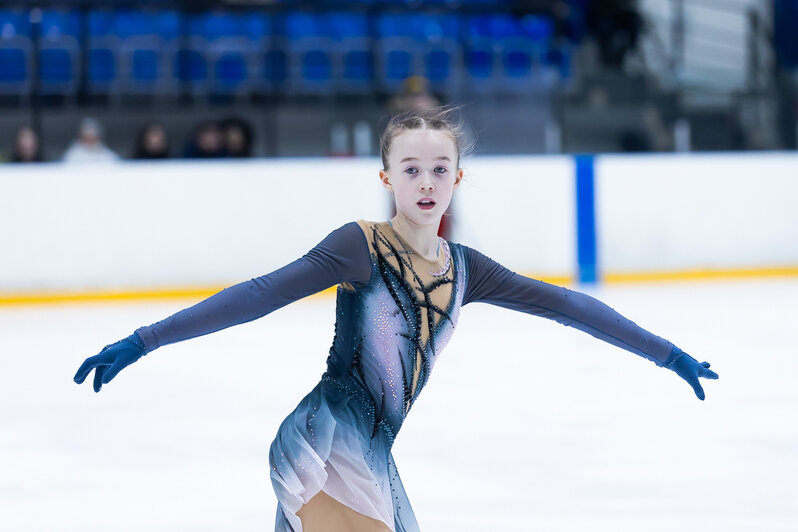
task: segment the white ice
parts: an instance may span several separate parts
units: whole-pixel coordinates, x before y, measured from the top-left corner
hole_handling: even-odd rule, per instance
[[[676,374],[636,356],[554,322],[482,304],[465,306],[456,332],[399,435],[393,453],[423,531],[665,532],[798,531],[798,359],[796,352],[798,280],[762,281],[604,286],[589,292],[651,331],[669,339],[720,373],[720,381],[702,381],[708,398],[702,403]],[[333,332],[334,300],[312,297],[257,321],[159,349],[143,358],[95,394],[89,379],[80,387],[71,380],[83,359],[135,329],[189,305],[189,301],[0,307],[0,531],[262,531],[272,529],[276,502],[268,476],[268,447],[280,423],[321,376]]]

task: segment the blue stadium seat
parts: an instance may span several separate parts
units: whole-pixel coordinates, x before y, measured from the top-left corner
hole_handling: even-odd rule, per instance
[[[88,13],[87,58],[88,62],[86,75],[87,81],[87,91],[91,94],[98,94],[107,95],[118,92],[120,71],[120,60],[119,56],[120,40],[116,34],[115,15],[114,11],[101,11],[95,10]]]
[[[553,35],[553,22],[549,17],[534,15],[525,15],[520,21],[520,25],[523,33],[536,43],[548,44]]]
[[[366,93],[371,91],[375,75],[374,70],[374,60],[373,53],[368,49],[361,49],[351,48],[343,51],[342,58],[341,85],[342,92],[351,93]]]
[[[0,9],[0,38],[9,38],[16,36],[30,37],[31,32],[28,10],[18,10]]]
[[[121,77],[121,90],[128,93],[143,94],[171,94],[178,91],[179,84],[170,67],[177,59],[177,51],[180,45],[180,14],[175,10],[152,11],[139,11],[119,10],[115,21],[116,33],[122,40],[120,45]]]
[[[335,75],[334,68],[334,39],[327,34],[324,15],[310,12],[292,12],[285,15],[284,24],[288,50],[288,82],[290,91],[299,94],[328,94],[333,92]]]
[[[571,51],[569,46],[565,42],[555,46],[550,46],[543,58],[543,64],[553,70],[557,77],[555,81],[557,83],[567,82],[571,77]]]
[[[430,88],[434,91],[444,93],[451,96],[460,91],[462,80],[463,50],[459,39],[460,27],[460,21],[458,17],[450,15],[441,15],[433,17],[428,17],[423,27],[423,32],[419,37],[423,43],[422,54],[423,74],[428,79]]]
[[[482,15],[475,15],[465,18],[462,27],[462,32],[464,43],[464,69],[467,85],[471,92],[484,94],[494,92],[501,78],[500,63],[500,56],[490,28],[490,17]]]
[[[262,70],[259,55],[272,34],[271,17],[255,12],[237,13],[219,10],[214,10],[189,17],[188,23],[190,38],[190,46],[180,54],[183,66],[183,80],[190,82],[194,92],[210,92],[227,94],[247,92],[256,86]]]
[[[565,43],[555,47],[553,40],[554,34],[553,21],[548,17],[543,16],[527,15],[519,21],[525,37],[529,39],[530,45],[530,57],[532,65],[532,80],[533,90],[548,90],[569,77],[570,73],[570,54]]]
[[[95,94],[109,94],[115,91],[118,81],[118,41],[114,36],[110,36],[106,39],[94,40],[90,46],[88,55],[87,88],[90,93]]]
[[[315,13],[307,12],[290,12],[285,15],[284,21],[285,35],[289,40],[296,40],[308,37],[318,37],[324,35],[324,22],[323,17]]]
[[[39,75],[40,89],[43,94],[51,94],[71,96],[76,94],[80,80],[81,58],[81,49],[79,44],[80,26],[80,13],[76,11],[48,10],[42,10],[41,31],[41,36],[39,48]]]
[[[325,35],[333,41],[334,61],[334,82],[336,91],[347,94],[366,94],[372,92],[375,77],[374,68],[374,61],[368,16],[363,13],[331,12],[326,14],[323,20]]]
[[[97,36],[103,37],[114,34],[115,14],[111,11],[99,11],[95,10],[88,13],[88,33],[90,37]]]
[[[31,62],[33,46],[29,38],[22,36],[16,36],[7,38],[0,37],[0,94],[26,95],[30,92],[31,84]]]
[[[514,2],[514,0],[460,0],[460,4],[461,3],[465,5],[480,6],[488,6],[493,7],[499,10],[507,6],[511,6]]]
[[[72,11],[52,10],[48,9],[42,11],[42,18],[40,28],[41,37],[45,39],[50,38],[57,39],[63,36],[69,36],[75,38],[79,38],[81,24],[79,11],[71,10]]]
[[[157,39],[161,42],[168,43],[178,38],[180,34],[180,14],[174,10],[161,10],[157,11],[133,9],[121,9],[114,12],[112,24],[114,34],[123,40],[130,38],[148,38]]]
[[[467,55],[467,70],[472,88],[479,92],[498,92],[518,94],[530,93],[543,85],[547,85],[547,73],[544,69],[544,60],[553,30],[550,19],[544,17],[529,15],[520,19],[508,14],[493,13],[470,17],[466,26],[466,39],[469,44]]]
[[[288,62],[286,46],[280,46],[278,38],[274,38],[270,43],[271,45],[263,51],[260,57],[260,71],[261,73],[259,87],[262,91],[272,93],[280,92],[285,86],[288,80]]]
[[[212,92],[228,94],[247,92],[254,82],[256,51],[248,40],[242,37],[217,38],[210,43],[209,49],[210,63],[212,67],[212,83],[211,88]]]
[[[382,3],[386,3],[385,0],[317,0],[318,3],[329,7],[346,8],[353,6],[371,6],[376,5]]]
[[[180,48],[176,53],[174,68],[176,77],[180,82],[184,83],[191,92],[203,92],[207,91],[209,75],[208,70],[207,44],[198,40],[195,36],[188,48]]]
[[[335,12],[327,12],[322,20],[324,25],[323,32],[332,38],[339,41],[354,37],[359,38],[370,37],[369,24],[369,20],[367,15],[363,13]]]
[[[433,90],[452,94],[457,91],[460,81],[458,74],[461,69],[462,50],[458,39],[459,29],[459,18],[453,15],[433,15],[415,12],[383,13],[377,17],[379,78],[382,88],[389,91],[396,91],[406,77],[420,75],[428,79]]]
[[[30,39],[30,26],[26,13],[21,11],[0,10],[0,94],[26,95],[30,92],[31,84],[31,71],[33,48],[33,44]]]

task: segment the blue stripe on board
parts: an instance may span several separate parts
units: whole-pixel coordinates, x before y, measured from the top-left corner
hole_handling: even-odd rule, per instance
[[[594,195],[594,157],[590,155],[579,155],[575,157],[576,169],[576,203],[577,225],[577,250],[578,276],[580,283],[595,283],[598,279],[596,260],[595,200]]]

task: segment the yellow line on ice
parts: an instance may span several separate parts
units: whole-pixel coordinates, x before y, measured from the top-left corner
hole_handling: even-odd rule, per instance
[[[60,291],[0,292],[0,306],[70,303],[96,303],[105,302],[166,300],[171,299],[191,299],[199,301],[222,290],[224,286],[206,286],[204,287],[180,287],[143,290],[139,289],[107,291]],[[670,272],[633,272],[629,273],[613,272],[602,275],[601,282],[614,283],[684,281],[701,281],[731,279],[749,279],[779,277],[798,277],[798,267],[778,267],[774,268],[724,270],[697,270]],[[573,278],[569,276],[537,276],[533,274],[524,274],[530,277],[549,283],[559,285],[569,285],[573,283]],[[336,287],[331,287],[309,297],[330,297],[335,295]]]
[[[798,277],[798,267],[775,267],[771,268],[715,270],[711,269],[693,270],[670,272],[612,272],[601,275],[601,281],[609,283],[650,282],[677,281],[699,281],[741,279],[751,279],[781,277]]]

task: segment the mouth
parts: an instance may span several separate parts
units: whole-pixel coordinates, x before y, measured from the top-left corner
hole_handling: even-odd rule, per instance
[[[436,202],[430,198],[423,198],[417,202],[417,204],[421,209],[425,210],[429,210],[433,208],[436,204]]]

